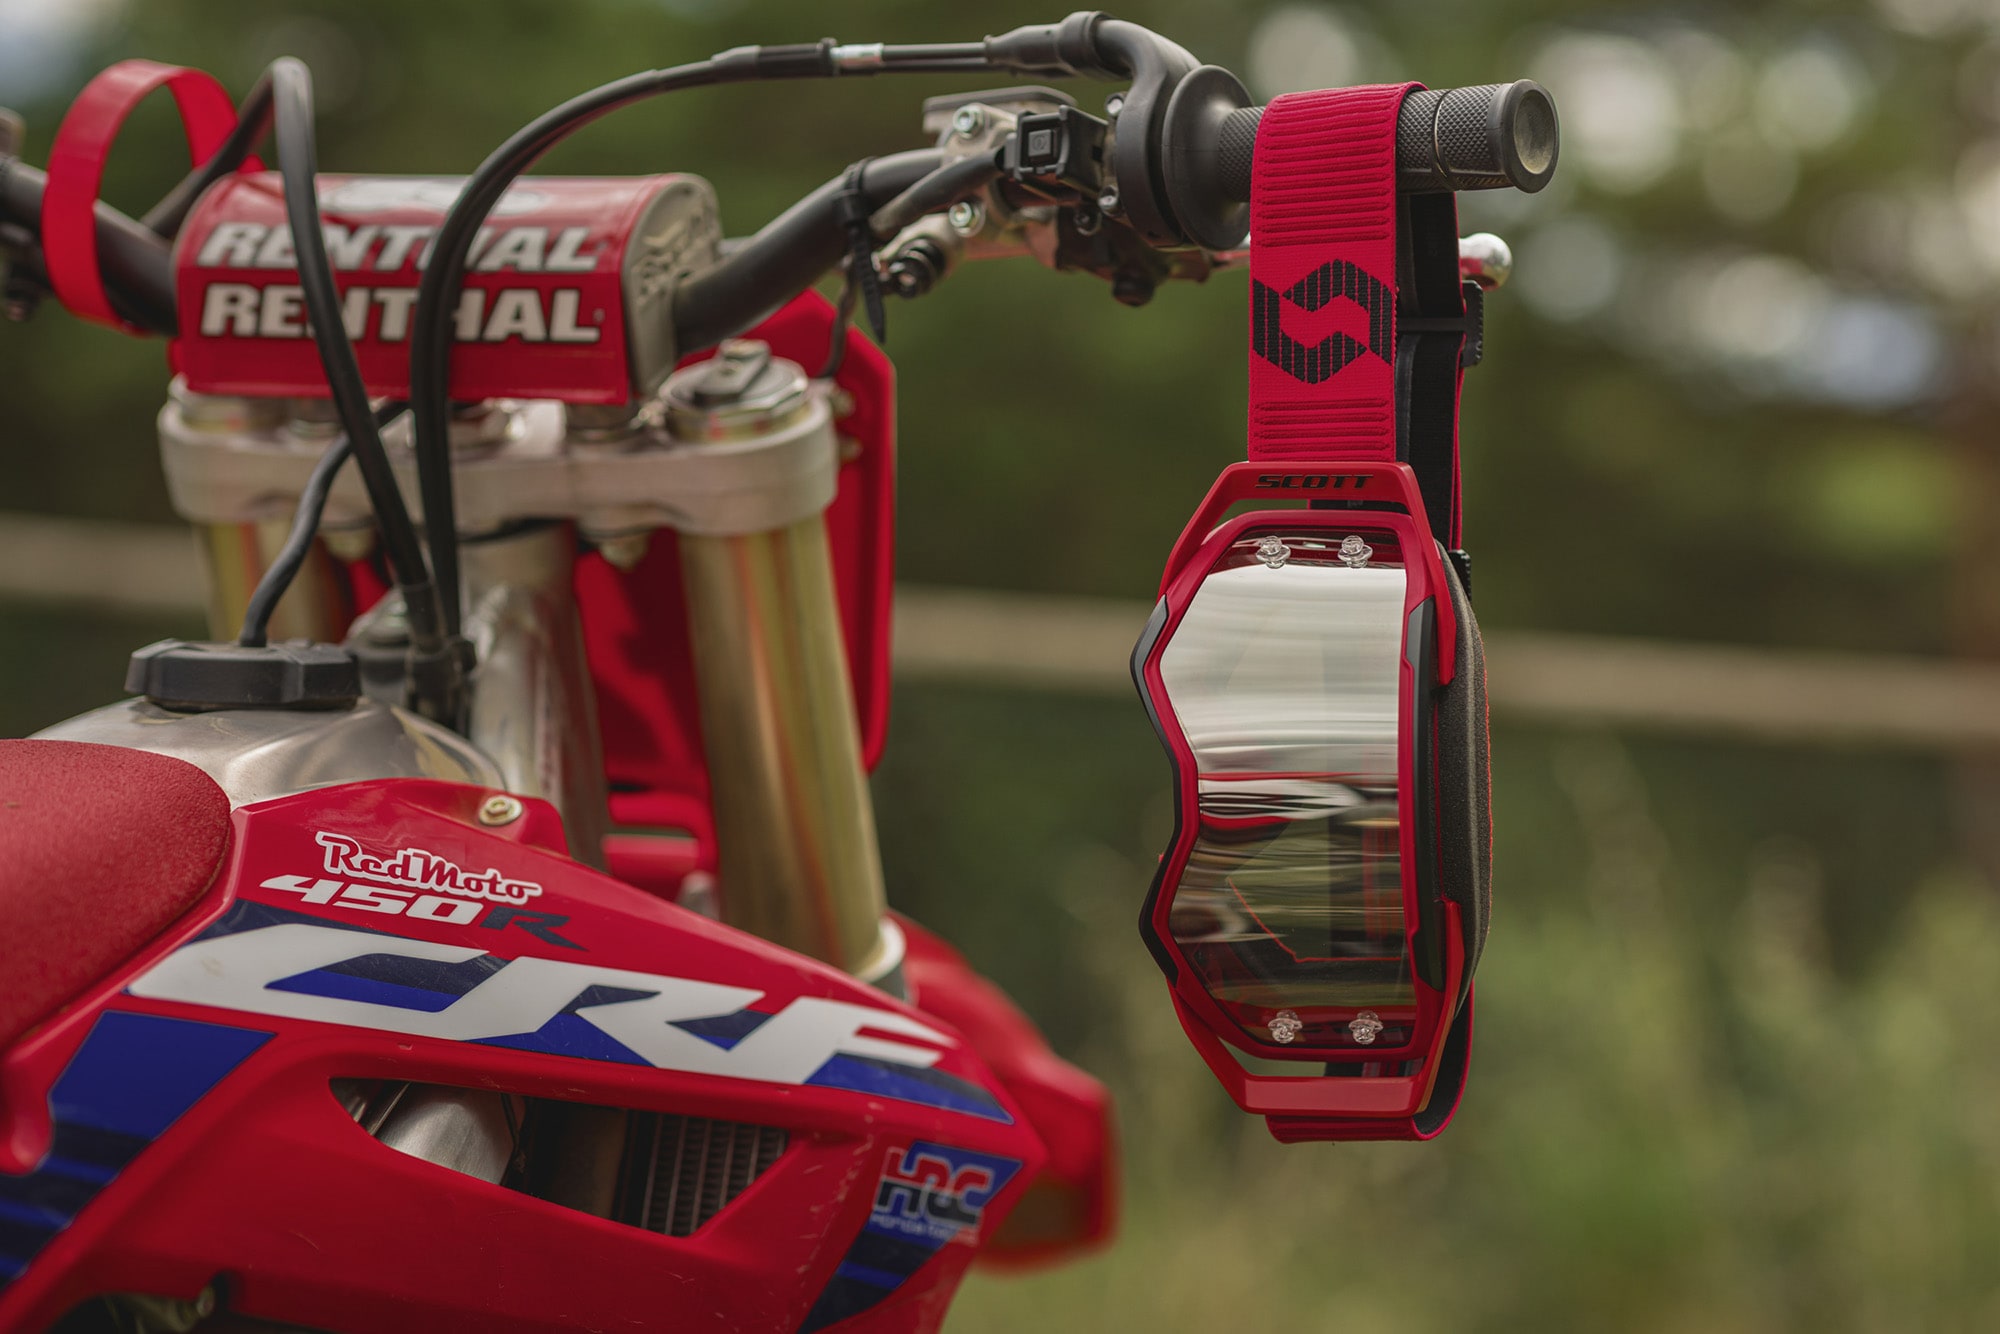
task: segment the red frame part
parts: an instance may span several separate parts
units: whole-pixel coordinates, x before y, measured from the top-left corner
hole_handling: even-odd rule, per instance
[[[1168,976],[1177,1016],[1199,1052],[1240,1106],[1248,1111],[1297,1117],[1405,1118],[1426,1106],[1466,968],[1458,907],[1440,897],[1432,913],[1419,903],[1419,858],[1437,859],[1437,848],[1420,841],[1431,824],[1416,817],[1420,802],[1436,803],[1437,793],[1416,786],[1435,766],[1410,762],[1419,747],[1435,747],[1434,729],[1415,733],[1418,695],[1432,684],[1419,678],[1406,643],[1400,666],[1398,801],[1405,904],[1413,960],[1419,947],[1420,923],[1427,918],[1441,935],[1442,987],[1412,977],[1419,1008],[1411,1043],[1368,1052],[1355,1077],[1289,1077],[1251,1073],[1229,1052],[1231,1046],[1269,1060],[1356,1063],[1357,1049],[1252,1044],[1209,994],[1173,937],[1169,920],[1174,891],[1188,866],[1199,833],[1197,765],[1162,679],[1160,662],[1204,578],[1234,541],[1258,528],[1378,531],[1392,535],[1402,551],[1406,570],[1405,621],[1428,601],[1435,624],[1435,683],[1451,681],[1457,632],[1440,553],[1428,525],[1414,473],[1400,463],[1356,462],[1302,468],[1247,461],[1226,468],[1177,542],[1162,580],[1161,601],[1135,659],[1135,674],[1174,766],[1177,828],[1150,891],[1140,925]],[[1360,501],[1369,507],[1262,509],[1223,520],[1229,509],[1245,502],[1317,501]]]

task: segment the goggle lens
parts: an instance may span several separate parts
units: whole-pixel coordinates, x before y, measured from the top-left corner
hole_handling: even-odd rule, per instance
[[[1325,530],[1253,532],[1233,543],[1205,576],[1159,660],[1162,684],[1197,765],[1199,801],[1197,841],[1173,893],[1170,933],[1209,994],[1253,1045],[1390,1048],[1411,1043],[1418,1012],[1405,921],[1398,812],[1398,721],[1407,575],[1392,534]]]

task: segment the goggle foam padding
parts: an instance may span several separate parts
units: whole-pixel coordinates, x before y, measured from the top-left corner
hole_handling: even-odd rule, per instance
[[[1441,690],[1437,705],[1438,828],[1440,839],[1440,886],[1446,897],[1459,905],[1465,948],[1464,991],[1468,991],[1487,936],[1491,907],[1491,823],[1488,712],[1483,644],[1470,601],[1450,560],[1443,566],[1458,630],[1453,680]]]

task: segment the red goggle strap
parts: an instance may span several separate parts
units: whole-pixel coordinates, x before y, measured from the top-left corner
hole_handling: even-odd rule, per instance
[[[203,71],[135,59],[117,63],[95,76],[71,105],[60,124],[49,157],[41,223],[42,245],[48,279],[57,297],[74,315],[132,333],[142,333],[117,317],[104,288],[99,268],[94,214],[110,149],[130,112],[148,95],[164,85],[172,92],[195,166],[205,163],[228,137],[237,120],[233,102],[218,81]],[[260,169],[253,159],[245,167]]]
[[[1404,97],[1421,85],[1397,84],[1290,94],[1270,102],[1259,126],[1252,163],[1248,458],[1289,465],[1368,461],[1405,463],[1414,469],[1436,537],[1449,548],[1460,543],[1457,429],[1461,356],[1469,330],[1458,272],[1455,203],[1451,193],[1398,196],[1396,178],[1397,115]]]

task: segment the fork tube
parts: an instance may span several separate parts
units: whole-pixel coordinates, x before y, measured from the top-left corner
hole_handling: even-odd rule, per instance
[[[679,536],[716,826],[723,920],[779,944],[818,957],[869,981],[890,982],[902,954],[892,925],[886,924],[883,878],[823,518],[818,514],[779,529],[729,536]]]

